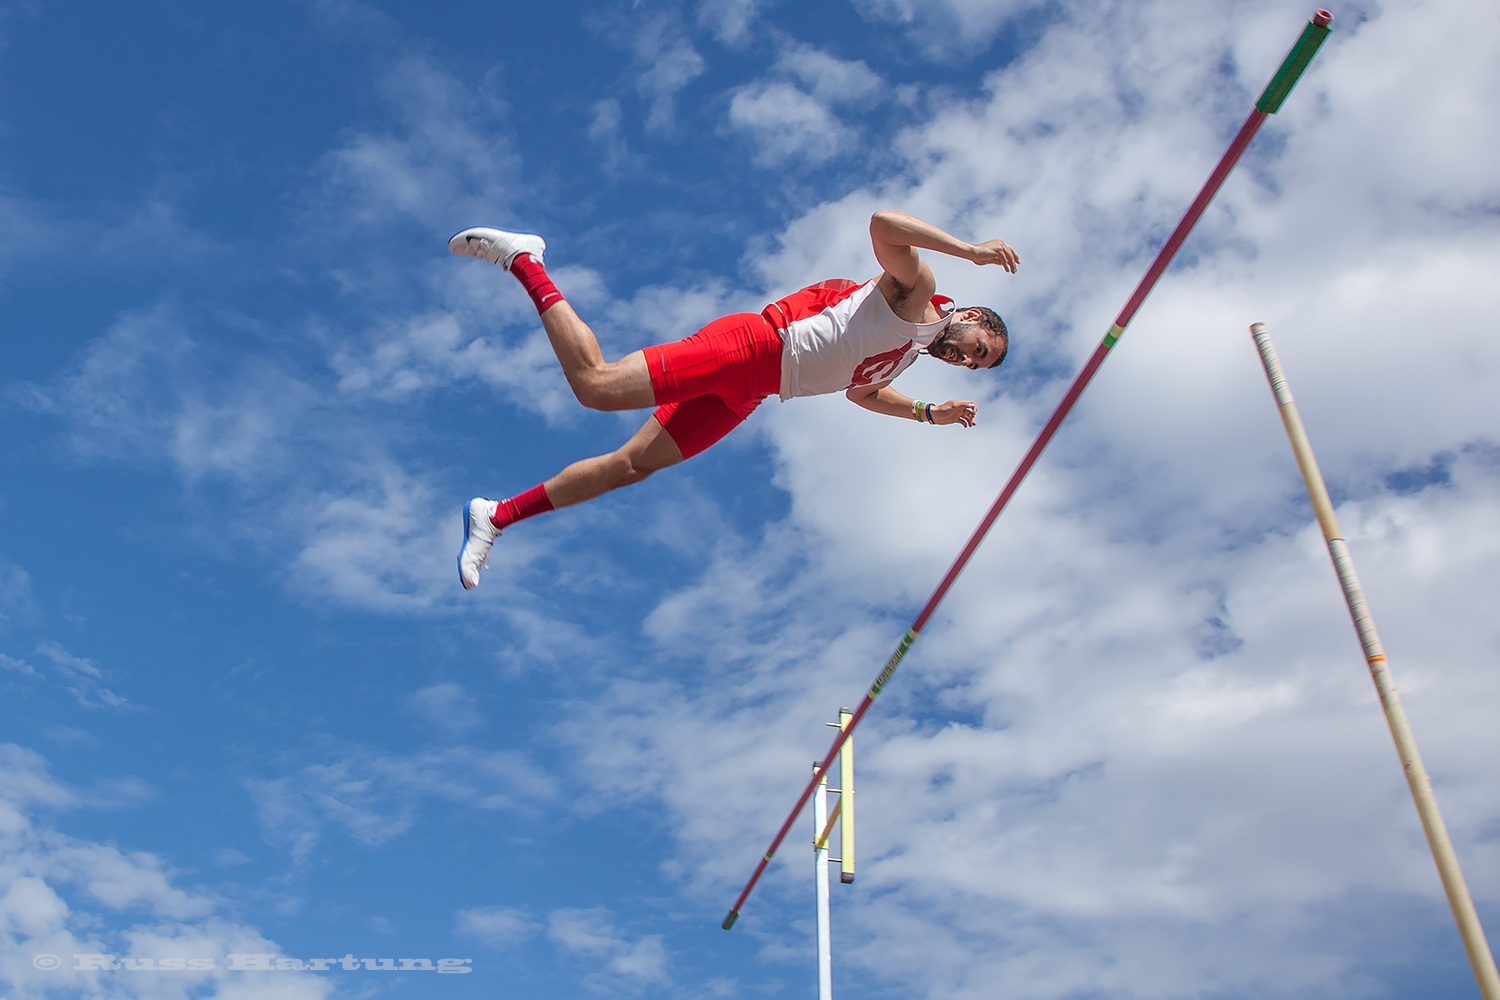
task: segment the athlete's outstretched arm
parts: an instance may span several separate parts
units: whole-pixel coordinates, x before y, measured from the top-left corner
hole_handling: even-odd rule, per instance
[[[921,277],[921,263],[916,249],[926,249],[969,260],[977,264],[997,264],[1014,274],[1019,262],[1019,255],[1002,240],[997,239],[976,245],[959,240],[938,227],[904,212],[893,210],[880,210],[872,216],[870,224],[872,243],[876,257],[882,268],[903,286],[912,287]]]
[[[846,398],[867,409],[877,413],[909,419],[920,419],[913,411],[913,399],[901,393],[888,383],[852,388],[846,391]],[[977,405],[971,400],[950,400],[941,404],[934,404],[932,410],[933,422],[937,424],[960,424],[968,428],[976,423]]]

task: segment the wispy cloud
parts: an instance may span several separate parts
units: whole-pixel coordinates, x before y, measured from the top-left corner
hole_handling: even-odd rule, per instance
[[[823,164],[858,144],[860,130],[840,117],[841,108],[851,121],[864,118],[885,88],[882,80],[863,61],[843,60],[805,43],[786,44],[772,67],[772,76],[738,88],[731,95],[728,112],[729,127],[746,134],[755,147],[755,163],[771,168],[799,158],[813,165]]]
[[[419,716],[440,729],[456,732],[472,729],[483,724],[484,718],[474,697],[460,684],[449,682],[437,684],[417,690],[410,695],[406,703],[407,710]]]
[[[553,791],[543,772],[520,753],[509,751],[488,752],[457,747],[408,755],[386,753],[358,748],[326,762],[309,764],[286,777],[248,780],[247,787],[257,807],[257,818],[268,841],[287,850],[298,863],[308,860],[327,828],[339,828],[362,845],[379,847],[401,836],[417,822],[426,799],[437,799],[483,810],[509,810],[550,798]]]
[[[646,134],[659,138],[671,136],[677,129],[677,102],[682,91],[705,72],[705,61],[696,48],[680,14],[673,10],[633,11],[627,14],[591,15],[584,20],[596,33],[613,40],[631,53],[631,65],[627,72],[628,82],[647,106],[644,127]]]
[[[30,677],[37,677],[40,675],[26,662],[0,653],[0,668]]]
[[[697,19],[699,24],[709,29],[720,43],[736,48],[744,48],[753,38],[753,29],[767,0],[702,0],[697,9]]]
[[[587,909],[563,908],[548,914],[548,938],[570,954],[602,963],[600,971],[587,979],[598,990],[612,993],[611,986],[621,983],[628,988],[649,984],[661,986],[670,983],[669,957],[660,935],[633,937],[617,928],[613,914],[605,907]]]
[[[127,699],[116,694],[103,685],[104,672],[88,659],[75,656],[67,651],[59,642],[47,641],[36,648],[37,654],[51,661],[54,670],[62,679],[65,687],[79,704],[87,708],[105,708],[119,710],[134,708]]]
[[[352,206],[359,219],[369,224],[388,225],[394,216],[409,216],[434,231],[451,233],[476,217],[505,212],[518,185],[520,161],[502,125],[507,109],[497,96],[468,86],[420,55],[411,52],[398,57],[382,80],[382,90],[396,121],[389,130],[352,132],[325,160],[329,186],[323,194],[343,215]]]
[[[512,948],[535,936],[545,926],[528,911],[521,909],[494,906],[462,910],[456,914],[455,929],[459,935],[479,942],[488,947],[502,950]]]
[[[215,959],[216,969],[172,972],[174,989],[221,991],[227,988],[247,997],[290,997],[296,1000],[318,1000],[330,994],[332,985],[319,977],[290,972],[278,975],[276,984],[250,982],[228,971],[228,953],[278,953],[279,947],[233,917],[215,895],[180,885],[181,876],[157,857],[69,836],[42,818],[46,810],[77,807],[82,800],[50,775],[41,756],[13,745],[0,745],[0,860],[6,873],[2,905],[7,924],[15,931],[0,940],[0,971],[11,997],[39,1000],[62,991],[110,998],[141,995],[137,983],[121,983],[112,972],[74,969],[73,954],[96,954],[156,959],[169,956]],[[32,959],[41,953],[67,956],[58,969],[37,968]]]
[[[36,617],[36,608],[30,585],[30,578],[28,573],[7,556],[0,552],[0,629],[6,628],[13,620],[29,621]]]
[[[919,45],[928,57],[934,60],[949,60],[983,51],[1010,22],[1042,5],[1032,0],[935,0],[931,3],[912,0],[855,0],[855,8],[868,19],[894,26],[911,42]],[[1097,12],[1097,8],[1076,4],[1077,15],[1086,17]]]
[[[293,428],[313,401],[307,387],[287,372],[261,361],[242,358],[229,377],[215,375],[209,352],[190,333],[190,322],[176,305],[164,300],[156,308],[124,314],[106,333],[90,342],[69,369],[47,384],[19,383],[9,387],[12,398],[33,411],[57,415],[64,422],[67,446],[74,456],[88,460],[144,459],[169,462],[190,482],[211,475],[249,481],[283,460]]]

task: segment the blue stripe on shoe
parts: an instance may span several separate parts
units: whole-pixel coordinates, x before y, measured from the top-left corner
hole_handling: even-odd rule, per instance
[[[464,541],[457,559],[461,584],[464,583],[462,572],[462,558],[467,549],[469,540],[471,516],[471,508],[473,501],[472,499],[464,505],[463,517]]]

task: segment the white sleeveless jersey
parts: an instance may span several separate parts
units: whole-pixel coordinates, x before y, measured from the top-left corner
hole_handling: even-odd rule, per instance
[[[949,323],[953,313],[953,301],[940,296],[932,298],[942,317],[931,323],[912,323],[897,317],[877,287],[877,278],[860,285],[838,279],[807,288],[767,307],[763,314],[783,337],[780,399],[816,395],[889,381],[915,361],[920,348],[926,348]]]

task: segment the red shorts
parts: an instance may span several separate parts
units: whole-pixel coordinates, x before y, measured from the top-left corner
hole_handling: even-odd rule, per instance
[[[655,415],[686,459],[710,447],[746,419],[766,396],[780,391],[782,338],[762,314],[741,313],[715,320],[687,339],[644,349],[644,353],[658,406]]]

